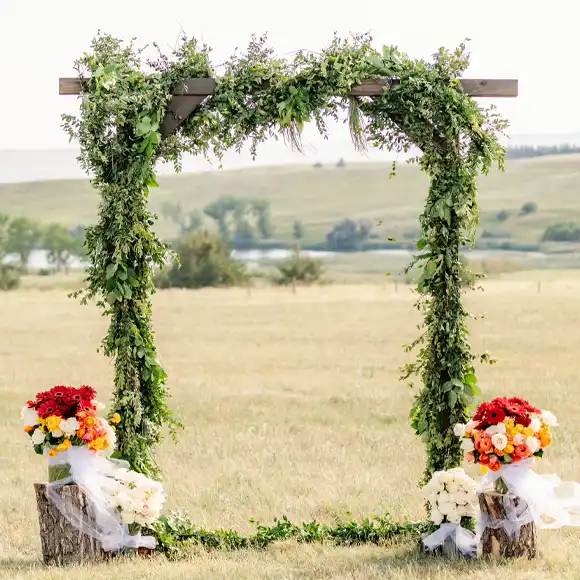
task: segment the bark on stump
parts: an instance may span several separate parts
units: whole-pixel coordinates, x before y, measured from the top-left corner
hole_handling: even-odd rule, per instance
[[[482,556],[508,558],[535,558],[537,554],[537,533],[534,521],[521,526],[519,530],[519,536],[514,537],[506,532],[503,527],[494,528],[486,527],[482,534],[481,540]],[[479,494],[479,504],[483,518],[489,518],[493,520],[507,520],[504,504],[504,495],[494,491]],[[513,494],[509,494],[514,506],[519,510],[524,511],[527,502]]]
[[[60,512],[46,495],[47,484],[35,484],[35,488],[39,518],[41,540],[44,563],[48,565],[58,565],[58,566],[102,561],[108,558],[109,554],[102,550],[100,542],[76,529]],[[86,519],[92,519],[87,499],[79,487],[73,483],[57,488],[57,492],[67,507],[71,508],[83,514]]]

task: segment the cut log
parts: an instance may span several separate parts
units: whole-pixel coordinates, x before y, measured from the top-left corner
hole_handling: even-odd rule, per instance
[[[46,495],[47,484],[35,484],[35,488],[39,518],[43,559],[45,564],[58,566],[103,561],[111,555],[102,550],[100,542],[76,529],[60,512]],[[72,484],[59,487],[57,492],[67,507],[79,512],[87,519],[92,519],[89,503],[79,486]]]
[[[504,495],[494,491],[479,494],[479,503],[483,520],[488,520],[495,523],[484,528],[481,539],[481,549],[483,557],[504,558],[535,558],[537,554],[537,534],[534,522],[523,524],[519,529],[519,533],[514,536],[510,534],[501,526],[496,524],[507,519]],[[511,503],[519,513],[523,513],[527,507],[526,501],[512,494],[507,494],[507,501]]]

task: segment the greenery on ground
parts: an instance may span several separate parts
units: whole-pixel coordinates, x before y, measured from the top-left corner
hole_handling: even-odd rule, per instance
[[[300,543],[321,543],[351,546],[363,544],[382,544],[395,539],[414,539],[418,542],[422,535],[434,531],[435,526],[428,522],[396,522],[388,514],[382,517],[376,516],[358,521],[351,519],[336,522],[334,526],[313,521],[298,525],[293,523],[285,516],[275,520],[273,525],[269,526],[250,520],[251,524],[255,525],[256,531],[250,535],[243,535],[235,531],[222,529],[213,531],[197,525],[184,514],[174,512],[160,518],[157,522],[143,531],[144,535],[155,536],[157,544],[157,550],[172,558],[183,556],[191,546],[200,546],[208,550],[264,549],[276,542],[287,540],[294,540]]]
[[[326,269],[322,260],[316,259],[301,253],[298,244],[289,258],[281,261],[276,265],[278,272],[273,278],[274,283],[281,285],[288,285],[296,283],[309,284],[317,283],[321,281]]]

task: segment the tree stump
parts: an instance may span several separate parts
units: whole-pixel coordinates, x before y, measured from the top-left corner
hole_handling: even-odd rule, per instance
[[[35,484],[35,488],[39,518],[42,549],[45,564],[58,566],[102,561],[110,556],[102,549],[100,542],[76,529],[48,498],[46,492],[47,484]],[[57,489],[58,494],[64,502],[66,506],[80,512],[88,519],[92,519],[89,503],[78,485],[68,484]]]
[[[534,521],[520,526],[519,534],[514,537],[507,532],[503,527],[484,527],[481,539],[482,555],[486,556],[506,558],[526,558],[531,559],[537,556],[537,533]],[[483,518],[489,518],[495,522],[508,519],[504,502],[504,495],[494,491],[479,494],[479,504]],[[526,501],[512,494],[506,494],[508,498],[518,513],[523,513],[527,507]]]

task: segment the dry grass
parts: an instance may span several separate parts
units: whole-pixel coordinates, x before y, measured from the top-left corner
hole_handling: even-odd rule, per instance
[[[367,285],[299,289],[295,296],[287,289],[256,289],[250,297],[242,290],[159,293],[155,301],[155,321],[161,354],[171,378],[173,404],[188,427],[177,445],[167,442],[161,453],[171,507],[185,507],[193,518],[209,527],[231,527],[248,531],[250,516],[267,522],[284,513],[294,520],[331,519],[349,510],[357,517],[387,510],[397,516],[421,517],[422,504],[415,484],[423,467],[423,448],[409,430],[407,416],[413,393],[398,381],[397,367],[406,360],[399,345],[415,336],[417,319],[408,289]],[[2,321],[0,385],[4,421],[0,436],[0,577],[49,579],[152,578],[401,579],[451,579],[459,576],[473,580],[506,573],[513,579],[580,578],[579,532],[573,530],[541,534],[541,557],[535,562],[510,563],[509,572],[480,563],[450,566],[442,561],[419,559],[409,546],[344,548],[284,544],[263,552],[200,554],[180,563],[132,561],[80,570],[49,570],[39,564],[39,542],[32,483],[45,477],[43,461],[33,454],[22,431],[17,412],[27,397],[54,384],[91,382],[103,396],[110,393],[111,365],[95,351],[107,323],[93,307],[82,308],[59,291],[26,291],[4,295],[0,307]],[[480,369],[480,381],[486,395],[521,394],[559,415],[562,425],[541,470],[558,472],[564,478],[580,479],[577,410],[580,404],[576,352],[580,337],[579,278],[547,280],[538,295],[536,281],[516,280],[487,282],[486,292],[469,295],[470,306],[478,312],[487,311],[488,317],[473,326],[475,352],[488,349],[499,358],[499,365]]]

